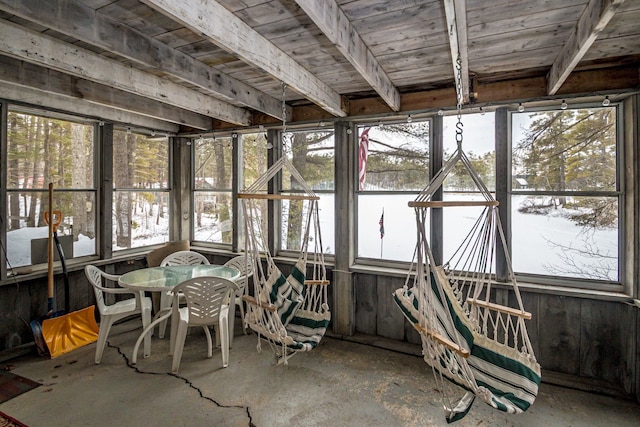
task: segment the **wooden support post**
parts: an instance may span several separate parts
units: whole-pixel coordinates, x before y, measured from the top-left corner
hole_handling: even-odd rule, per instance
[[[511,226],[510,169],[511,165],[510,156],[510,150],[508,130],[508,123],[509,117],[507,109],[503,107],[497,109],[495,113],[495,149],[496,153],[495,157],[496,179],[496,199],[500,205],[499,214],[505,236],[506,243],[510,252],[511,244]],[[497,243],[496,266],[496,275],[498,281],[507,281],[509,272],[504,250],[502,244]]]
[[[349,270],[354,258],[354,219],[355,205],[354,198],[357,175],[355,171],[355,150],[357,138],[357,130],[353,128],[351,122],[335,122],[335,264],[335,268],[333,272],[333,304],[332,311],[334,332],[343,335],[352,335],[355,331],[355,290],[352,276]]]

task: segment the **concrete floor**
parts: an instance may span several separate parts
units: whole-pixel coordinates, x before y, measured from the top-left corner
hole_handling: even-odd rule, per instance
[[[315,351],[293,357],[287,366],[276,366],[268,344],[263,344],[261,354],[256,351],[257,335],[242,335],[236,318],[236,334],[228,368],[222,369],[220,350],[215,350],[212,359],[206,359],[206,341],[203,334],[196,330],[188,337],[179,373],[171,375],[171,359],[167,356],[168,339],[153,339],[151,358],[139,358],[137,366],[130,366],[131,352],[139,331],[139,319],[114,326],[101,365],[94,365],[94,343],[49,361],[35,356],[23,357],[3,363],[15,366],[13,372],[42,383],[39,387],[1,404],[0,410],[32,427],[47,426],[330,426],[446,426],[432,371],[419,357],[326,337]],[[454,426],[640,426],[640,403],[542,384],[537,401],[524,415],[510,415],[499,412],[478,401],[468,416]]]

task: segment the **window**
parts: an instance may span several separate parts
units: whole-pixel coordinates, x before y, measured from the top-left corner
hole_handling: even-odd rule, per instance
[[[357,197],[357,257],[404,261],[411,261],[415,246],[416,232],[414,211],[408,205],[426,185],[429,180],[429,157],[430,121],[417,122],[408,123],[387,124],[374,126],[362,126],[358,128],[358,156],[359,190]]]
[[[43,212],[49,211],[48,188],[49,183],[54,183],[53,210],[62,212],[57,232],[65,250],[65,258],[94,255],[96,251],[96,184],[94,174],[94,124],[68,120],[61,116],[55,118],[11,108],[8,113],[8,140],[6,165],[7,177],[7,214],[6,219],[8,268],[47,262],[46,241],[49,233]]]
[[[231,245],[233,236],[233,227],[232,223],[233,211],[232,180],[233,176],[232,151],[232,141],[230,137],[218,138],[204,138],[200,137],[194,141],[194,240]]]
[[[268,170],[268,150],[272,148],[268,141],[267,134],[264,132],[241,135],[242,156],[241,185],[241,190],[251,185]],[[256,214],[260,217],[255,220],[260,223],[260,229],[264,232],[265,240],[267,234],[269,225],[268,216],[268,205],[267,200],[255,200],[259,212]],[[241,227],[240,234],[243,243],[245,238],[244,233],[244,227]],[[266,250],[267,248],[260,247],[260,250]],[[259,239],[258,244],[261,244]]]
[[[335,173],[334,150],[334,130],[306,130],[292,132],[285,134],[283,152],[292,163],[295,169],[301,174],[304,181],[320,198],[319,203],[319,215],[322,243],[322,253],[335,254],[334,217],[334,179]],[[288,200],[283,200],[281,206],[281,229],[280,250],[300,251],[308,202]],[[302,191],[297,181],[284,169],[282,176],[282,190],[286,192],[298,192]],[[320,242],[309,241],[309,251],[314,251],[314,245]],[[315,231],[312,227],[309,231],[311,237]]]
[[[113,242],[114,250],[140,247],[169,241],[169,191],[168,187],[169,177],[169,152],[168,137],[151,137],[129,131],[115,130],[113,136]]]
[[[512,114],[512,164],[511,175],[512,231],[512,254],[514,270],[518,273],[619,282],[619,215],[622,195],[620,191],[617,124],[617,107],[610,106]]]

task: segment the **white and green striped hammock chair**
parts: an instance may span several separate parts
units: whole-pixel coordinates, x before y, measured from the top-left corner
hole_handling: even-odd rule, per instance
[[[418,236],[413,262],[403,288],[396,290],[393,297],[405,316],[420,334],[424,359],[433,369],[439,389],[443,391],[443,404],[447,421],[453,422],[465,417],[477,397],[496,409],[509,413],[520,413],[528,409],[536,397],[541,378],[540,367],[536,360],[524,321],[531,318],[531,314],[525,311],[513,272],[498,212],[498,203],[474,170],[459,142],[458,149],[415,200],[408,205],[415,209]],[[448,207],[472,207],[483,212],[449,261],[437,266],[428,241],[428,220],[431,209],[444,209]],[[459,162],[464,166],[485,200],[476,201],[437,201],[432,198],[447,176]],[[506,257],[508,282],[495,281],[495,261],[499,244]],[[452,402],[449,391],[452,383],[467,391],[462,398]],[[513,306],[500,305],[494,301],[497,295],[512,302]]]
[[[327,287],[330,283],[327,279],[320,230],[318,206],[319,197],[311,190],[289,160],[284,155],[250,186],[237,195],[241,201],[245,227],[245,249],[252,261],[253,279],[252,295],[243,296],[247,306],[245,321],[248,326],[258,334],[258,350],[261,350],[261,339],[267,340],[278,358],[278,364],[287,362],[290,357],[299,352],[312,350],[317,346],[324,335],[331,319],[328,303]],[[303,228],[299,258],[288,276],[284,275],[276,265],[268,249],[266,234],[262,224],[267,222],[263,215],[266,215],[266,209],[261,209],[260,203],[267,200],[286,201],[303,201],[304,207],[302,215],[306,218]],[[268,194],[266,190],[268,182],[285,167],[305,193],[284,194]],[[309,254],[309,242],[313,242],[313,251]],[[261,260],[261,252],[265,259],[265,264]]]

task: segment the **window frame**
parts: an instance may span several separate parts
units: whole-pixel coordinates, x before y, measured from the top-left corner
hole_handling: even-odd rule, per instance
[[[269,226],[275,229],[273,246],[275,249],[275,256],[293,259],[298,259],[300,251],[289,249],[282,249],[282,239],[284,223],[282,212],[282,200],[269,201],[275,210],[275,223]],[[334,127],[327,126],[325,127],[317,124],[313,126],[297,126],[287,129],[285,133],[307,133],[320,132],[331,133],[334,140],[333,155],[333,164],[335,169],[336,148],[335,147],[336,131]],[[335,171],[334,169],[333,180],[333,190],[321,190],[315,189],[311,186],[312,190],[321,197],[324,194],[329,194],[334,196],[334,206],[333,213],[334,221],[333,240],[332,245],[333,249],[333,253],[324,253],[325,260],[331,262],[335,257],[336,244],[335,233]],[[289,189],[283,190],[284,186],[282,172],[277,175],[277,191],[280,193],[301,194],[305,190],[297,189]],[[281,130],[277,132],[277,156],[285,156],[284,148],[283,144],[284,138]],[[322,240],[326,242],[325,235]]]
[[[366,121],[360,122],[354,122],[353,131],[355,136],[354,141],[355,147],[352,159],[353,165],[353,171],[352,178],[354,181],[354,227],[353,250],[355,262],[358,266],[369,267],[378,267],[384,269],[397,269],[408,270],[412,261],[395,260],[387,258],[377,258],[362,256],[359,255],[359,212],[361,203],[359,199],[361,195],[396,195],[417,196],[421,190],[360,190],[359,185],[359,153],[360,130],[365,127],[394,125],[407,123],[407,119],[395,119],[393,120],[379,120],[375,122]],[[429,125],[427,153],[429,157],[429,165],[427,170],[428,180],[425,180],[425,184],[431,179],[434,159],[434,149],[438,149],[442,150],[441,143],[434,140],[435,136],[434,126],[436,121],[432,115],[427,117],[413,118],[413,122],[427,122]]]
[[[596,291],[625,292],[626,262],[626,239],[625,230],[627,226],[625,215],[626,208],[625,177],[624,171],[626,160],[624,155],[627,142],[624,133],[624,110],[622,102],[612,102],[609,106],[605,107],[597,103],[579,102],[570,106],[571,109],[584,109],[615,108],[616,156],[616,178],[615,191],[609,190],[598,191],[592,190],[581,191],[571,190],[557,191],[513,190],[513,169],[512,165],[513,147],[513,118],[515,114],[524,114],[516,109],[510,108],[507,115],[508,142],[506,155],[508,160],[506,194],[510,207],[513,196],[525,195],[534,196],[563,196],[586,197],[601,197],[616,198],[618,219],[617,232],[617,258],[618,280],[616,281],[530,273],[526,273],[514,271],[515,276],[520,283],[533,286],[540,285],[555,288],[569,288],[581,291]],[[559,111],[560,106],[548,105],[527,109],[527,113]],[[510,258],[513,253],[513,242],[512,229],[513,219],[511,210],[507,213],[509,218],[508,235]]]
[[[102,209],[99,198],[99,177],[98,170],[100,140],[99,133],[99,125],[100,121],[77,115],[49,110],[44,108],[9,101],[0,103],[2,126],[2,150],[0,154],[3,164],[0,168],[2,172],[0,180],[0,196],[2,200],[0,204],[0,209],[4,209],[6,215],[9,208],[9,194],[16,193],[42,193],[47,194],[48,190],[47,185],[40,188],[8,188],[8,156],[9,136],[8,121],[10,113],[41,117],[45,119],[69,122],[78,124],[92,128],[93,135],[92,140],[93,165],[92,186],[84,188],[54,188],[54,192],[67,194],[82,193],[93,194],[94,212],[94,253],[86,255],[74,254],[73,258],[67,260],[67,264],[74,264],[89,259],[94,259],[99,256],[101,239],[99,221]],[[8,262],[3,262],[0,268],[0,280],[9,276],[10,270],[28,267],[37,270],[41,269],[47,263],[30,263],[9,268]],[[2,233],[1,241],[7,243],[8,224],[4,220],[0,232]]]
[[[176,231],[173,229],[174,219],[171,217],[174,213],[174,190],[172,187],[174,168],[173,144],[169,135],[159,134],[152,130],[137,128],[133,129],[129,126],[115,125],[113,127],[111,146],[113,146],[114,136],[116,132],[121,132],[132,133],[146,137],[150,139],[157,139],[166,138],[167,150],[167,172],[166,187],[149,188],[131,187],[125,187],[119,188],[115,186],[115,179],[109,183],[111,187],[110,189],[111,199],[110,205],[112,214],[110,216],[111,224],[115,215],[113,212],[114,208],[113,202],[118,192],[137,193],[165,193],[167,197],[167,211],[169,215],[167,241],[171,241]],[[147,245],[133,246],[128,248],[116,249],[115,240],[116,236],[116,232],[111,225],[111,241],[110,245],[112,249],[111,257],[130,254],[148,250],[163,244],[161,243],[152,243]],[[111,152],[111,167],[114,168],[115,164],[113,158],[115,150]],[[111,177],[114,172],[110,172]]]

